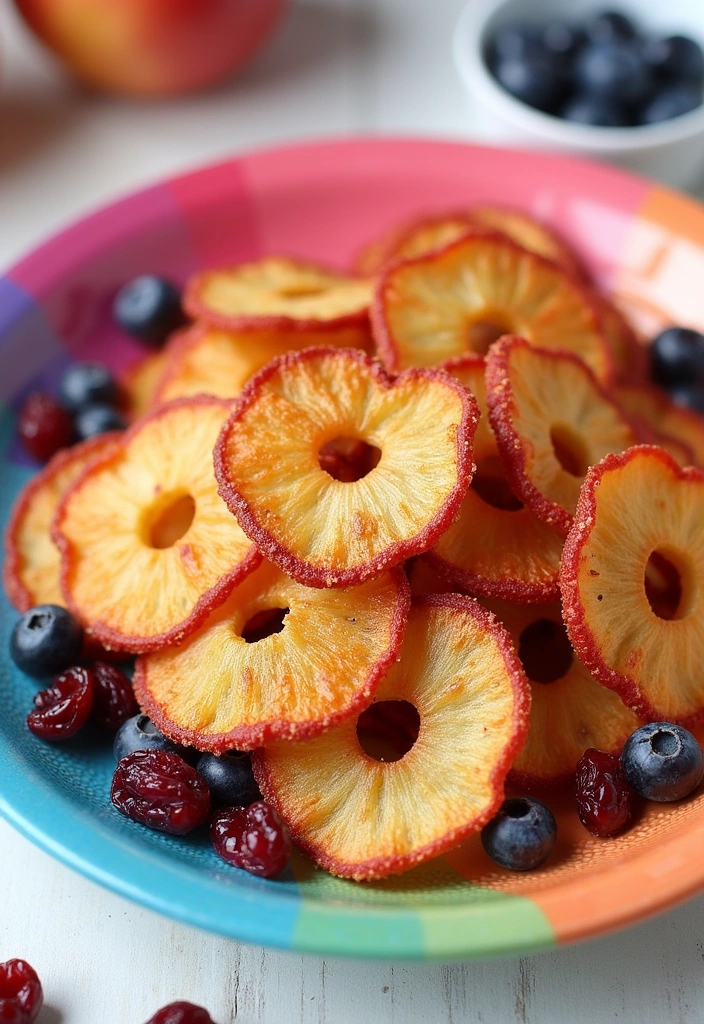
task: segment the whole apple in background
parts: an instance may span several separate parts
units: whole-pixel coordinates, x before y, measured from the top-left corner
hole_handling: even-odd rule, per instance
[[[164,96],[190,92],[213,84],[227,77],[252,57],[275,25],[287,0],[15,0],[16,6],[32,30],[82,81],[101,89],[138,96]]]

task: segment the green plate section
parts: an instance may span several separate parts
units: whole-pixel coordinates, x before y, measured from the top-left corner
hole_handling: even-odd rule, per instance
[[[439,858],[402,875],[375,883],[359,883],[338,879],[314,867],[304,856],[296,856],[293,867],[302,901],[292,937],[292,948],[371,958],[441,960],[462,959],[548,948],[557,944],[554,932],[540,908],[528,898],[509,895],[468,882],[443,859]]]

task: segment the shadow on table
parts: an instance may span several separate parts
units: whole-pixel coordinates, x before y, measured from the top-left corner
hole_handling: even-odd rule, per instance
[[[56,1008],[46,1004],[42,1009],[38,1018],[37,1024],[67,1024],[66,1019],[61,1011]]]
[[[384,26],[379,12],[330,6],[317,0],[302,1],[291,6],[275,36],[256,61],[238,79],[240,83],[265,83],[277,86],[293,77],[306,74],[314,66],[338,63],[345,53],[354,59],[363,53],[369,56],[379,46]]]
[[[0,96],[0,172],[33,157],[41,150],[52,144],[72,127],[78,114],[75,96],[70,87],[51,90],[28,89],[6,92]]]

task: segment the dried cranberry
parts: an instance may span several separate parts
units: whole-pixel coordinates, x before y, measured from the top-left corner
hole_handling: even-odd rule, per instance
[[[291,855],[291,840],[288,830],[276,810],[264,801],[259,801],[246,808],[227,808],[216,812],[211,827],[211,836],[216,852],[226,861],[253,874],[267,878],[277,875],[284,869]]]
[[[182,836],[207,820],[210,810],[210,797],[207,785],[197,772],[178,755],[161,750],[137,749],[120,760],[113,776],[111,799],[116,808],[127,817],[160,831]]]
[[[578,762],[576,773],[576,790],[578,811],[581,822],[592,835],[603,837],[612,836],[625,828],[631,816],[633,800],[633,792],[626,780],[619,757],[590,747]]]
[[[43,990],[38,976],[30,964],[20,959],[13,959],[0,964],[0,1023],[5,1024],[33,1024],[43,1004]]]
[[[50,687],[37,693],[34,699],[35,710],[28,715],[27,724],[31,732],[43,739],[56,742],[71,738],[84,726],[90,715],[93,703],[95,676],[91,670],[81,667],[73,667],[58,676]]]
[[[158,1011],[146,1024],[214,1024],[208,1011],[187,1001],[178,1001],[169,1004]]]
[[[74,438],[74,427],[71,415],[54,399],[50,395],[40,392],[31,392],[27,398],[20,412],[18,424],[18,431],[28,453],[40,461],[47,461],[60,449],[70,445]]]
[[[139,710],[131,682],[127,676],[115,666],[99,661],[93,665],[95,680],[92,717],[97,724],[114,734],[126,720],[137,714]]]

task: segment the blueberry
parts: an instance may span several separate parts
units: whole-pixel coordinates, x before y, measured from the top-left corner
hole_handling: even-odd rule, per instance
[[[190,761],[194,759],[187,749],[173,742],[162,734],[146,714],[137,714],[124,722],[115,735],[113,750],[115,758],[118,762],[124,757],[136,750],[144,749],[151,750],[160,750],[184,756],[184,752],[188,754],[184,759]]]
[[[608,10],[600,12],[588,20],[585,25],[585,32],[591,41],[597,43],[605,43],[617,41],[627,41],[635,38],[636,32],[633,22],[621,12]]]
[[[675,326],[662,331],[653,341],[650,349],[651,365],[651,375],[654,382],[666,388],[674,386],[691,384],[699,380],[704,381],[704,335],[692,329]]]
[[[499,865],[510,870],[529,870],[539,865],[547,858],[555,843],[557,826],[552,812],[540,801],[527,797],[518,797],[505,800],[497,815],[483,828],[481,835],[482,844],[487,854]]]
[[[700,745],[692,734],[681,726],[665,722],[656,722],[643,726],[632,733],[624,745],[621,756],[622,766],[627,779],[633,789],[647,799],[660,802],[670,802],[685,798],[698,786],[704,775],[704,757]]]
[[[208,753],[202,754],[196,765],[196,769],[206,782],[210,790],[213,806],[220,807],[230,807],[247,806],[262,798],[253,774],[250,754],[233,752],[219,756]]]
[[[565,119],[576,123],[601,127],[625,127],[632,124],[632,120],[624,107],[614,99],[586,94],[577,94],[569,100],[560,110],[560,116]]]
[[[45,604],[36,606],[25,613],[16,624],[10,637],[10,654],[13,661],[25,673],[37,679],[43,679],[59,674],[75,664],[80,657],[83,641],[83,629],[71,613],[58,605]]]
[[[561,58],[574,56],[584,42],[584,31],[579,27],[564,21],[551,21],[546,24],[541,35],[541,43],[547,52]]]
[[[118,431],[126,429],[127,424],[122,415],[109,405],[91,404],[79,410],[75,419],[75,428],[79,439],[84,440],[112,431]]]
[[[576,60],[575,71],[575,78],[581,89],[588,93],[610,97],[619,102],[626,104],[640,104],[649,99],[652,94],[654,86],[653,76],[639,49],[631,43],[615,41],[606,43],[589,45],[580,52]]]
[[[100,363],[82,362],[73,365],[66,372],[61,382],[60,391],[61,399],[65,407],[73,412],[85,406],[97,403],[110,406],[115,405],[119,397],[119,390],[116,382],[105,365]]]
[[[688,385],[681,385],[670,390],[670,395],[675,404],[682,407],[691,409],[703,415],[704,415],[704,386]]]
[[[161,345],[172,332],[183,325],[185,320],[181,307],[181,296],[179,290],[169,281],[153,275],[145,275],[134,279],[123,287],[118,293],[114,301],[113,309],[115,320],[127,332],[145,341],[155,345]]]
[[[493,63],[502,59],[508,59],[521,58],[541,51],[540,32],[536,26],[523,24],[508,24],[497,29],[489,42],[488,51],[490,62]]]
[[[666,121],[690,112],[700,106],[702,102],[702,88],[687,83],[680,85],[673,85],[660,90],[641,112],[640,123],[645,124],[652,124]]]
[[[688,37],[677,35],[666,37],[656,37],[646,40],[643,45],[643,52],[645,59],[661,78],[670,81],[689,82],[699,86],[704,85],[704,53],[698,43]]]
[[[536,54],[513,58],[504,58],[496,64],[495,75],[500,84],[516,98],[532,107],[544,110],[552,110],[559,100],[562,88],[560,75],[553,62],[545,55]]]

